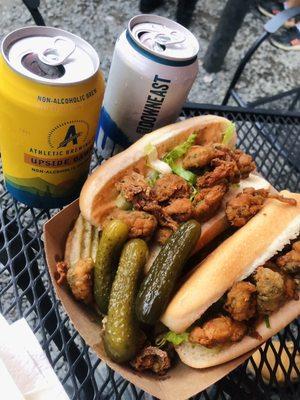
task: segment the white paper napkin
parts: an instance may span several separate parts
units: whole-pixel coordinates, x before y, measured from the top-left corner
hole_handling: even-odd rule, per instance
[[[0,315],[0,358],[5,366],[8,373],[18,389],[21,395],[20,399],[31,400],[67,400],[69,399],[51,366],[38,341],[24,318],[10,325],[8,325],[4,318]],[[0,392],[2,391],[0,385]]]
[[[21,400],[25,400],[25,399],[7,370],[2,360],[0,358],[0,380],[1,394],[5,396],[6,399]]]

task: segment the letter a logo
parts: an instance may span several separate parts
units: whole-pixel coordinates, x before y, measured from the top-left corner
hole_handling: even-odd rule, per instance
[[[78,137],[79,137],[81,133],[79,132],[78,134],[76,131],[75,125],[70,125],[68,128],[67,132],[63,141],[59,144],[58,148],[65,147],[72,141],[74,146],[78,144]]]

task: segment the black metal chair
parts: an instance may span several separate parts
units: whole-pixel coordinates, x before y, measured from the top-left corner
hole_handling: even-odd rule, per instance
[[[240,62],[233,77],[228,89],[222,102],[222,105],[227,105],[230,98],[231,98],[241,107],[250,111],[251,109],[258,108],[262,108],[267,105],[268,108],[275,108],[269,106],[276,101],[285,102],[287,108],[283,111],[285,115],[289,112],[300,115],[299,109],[297,110],[298,101],[300,104],[300,85],[290,90],[273,95],[260,98],[254,101],[250,102],[241,97],[235,88],[246,66],[256,51],[266,39],[268,39],[272,33],[274,33],[284,25],[285,21],[300,14],[300,7],[297,7],[288,9],[278,14],[268,21],[264,26],[265,32],[257,39],[255,41]],[[271,145],[276,148],[277,151],[286,158],[287,162],[300,172],[300,151],[299,147],[295,148],[291,152],[289,138],[289,132],[286,132],[286,140],[283,142],[277,140],[281,133],[275,128],[271,130],[261,126],[261,125],[258,121],[256,124],[257,129]]]
[[[36,24],[36,25],[45,26],[45,22],[43,18],[38,9],[38,8],[40,4],[40,0],[23,0],[23,2],[26,6],[31,14],[33,19]]]
[[[176,17],[177,22],[178,22],[184,26],[188,27],[192,19],[193,13],[196,6],[198,0],[178,0],[177,4]],[[142,13],[146,13],[151,12],[161,5],[163,4],[164,0],[140,0],[140,3],[139,8]]]
[[[297,103],[300,102],[300,85],[288,91],[282,92],[274,95],[261,98],[251,102],[247,101],[240,96],[235,88],[246,66],[256,51],[261,45],[264,42],[274,33],[282,27],[287,20],[300,14],[300,7],[294,7],[286,10],[278,14],[268,21],[264,26],[264,33],[257,39],[255,41],[240,62],[233,77],[228,89],[222,102],[222,105],[227,105],[228,101],[232,97],[239,106],[249,109],[259,107],[273,102],[277,100],[285,99],[289,103],[287,107],[288,111],[297,111]]]

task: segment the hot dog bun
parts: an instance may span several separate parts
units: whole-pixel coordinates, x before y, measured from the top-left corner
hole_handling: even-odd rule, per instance
[[[263,320],[257,325],[256,330],[261,336],[259,340],[250,336],[246,336],[239,342],[217,349],[209,349],[203,346],[198,345],[194,345],[190,342],[186,342],[175,348],[182,362],[193,368],[206,368],[224,363],[250,351],[256,348],[286,326],[300,314],[300,300],[291,300],[285,304],[276,312],[269,317],[270,327],[269,329]]]
[[[121,153],[111,158],[101,165],[96,170],[87,180],[83,187],[80,197],[80,209],[83,217],[93,225],[101,228],[102,224],[106,217],[115,207],[115,200],[118,194],[115,188],[115,184],[122,179],[123,176],[131,172],[134,168],[144,173],[147,168],[146,159],[144,152],[145,146],[150,143],[156,146],[159,157],[173,148],[179,143],[187,139],[189,135],[196,132],[198,135],[196,140],[196,144],[205,144],[214,142],[218,143],[222,142],[223,135],[230,123],[230,121],[222,117],[211,115],[207,115],[188,119],[162,128],[144,136],[137,142]],[[262,188],[269,189],[271,184],[258,175],[251,174],[248,178],[241,181],[239,187],[232,187],[225,197],[221,208],[217,214],[202,226],[202,234],[195,248],[195,252],[199,250],[221,233],[228,227],[224,210],[226,202],[232,197],[246,187]],[[148,271],[160,249],[158,244],[151,244],[150,257],[145,268],[146,273]],[[236,131],[228,145],[234,146],[236,142]]]
[[[171,301],[161,320],[168,328],[178,333],[185,331],[194,322],[237,281],[244,279],[252,273],[258,266],[262,265],[299,235],[300,229],[300,195],[286,191],[280,193],[287,197],[294,198],[297,202],[297,206],[291,206],[273,199],[268,200],[264,208],[243,227],[241,228],[225,241],[201,263],[197,269],[182,286]],[[204,368],[222,363],[237,357],[253,349],[280,330],[300,314],[300,300],[296,301],[292,300],[270,316],[270,322],[271,328],[267,328],[262,321],[256,329],[262,337],[260,341],[246,336],[241,342],[215,349],[208,349],[202,346],[185,343],[176,348],[181,360],[188,365],[197,368]]]
[[[263,209],[246,224],[226,240],[200,264],[197,269],[182,286],[171,301],[161,319],[164,324],[171,330],[178,333],[183,332],[194,322],[214,303],[228,290],[233,286],[234,282],[245,279],[259,266],[263,264],[272,257],[293,239],[299,235],[300,229],[300,194],[291,193],[283,190],[282,194],[297,200],[297,206],[291,206],[273,199],[269,199]]]
[[[156,146],[159,157],[173,148],[179,143],[187,139],[193,133],[197,133],[196,144],[221,143],[224,134],[230,122],[227,118],[211,115],[206,116],[194,117],[159,129],[149,134],[145,135],[126,150],[111,158],[101,165],[89,176],[82,189],[79,202],[82,215],[88,221],[94,225],[100,227],[106,217],[112,210],[115,206],[115,200],[118,194],[115,188],[115,183],[119,181],[123,176],[137,169],[142,173],[147,169],[146,158],[144,152],[146,145],[150,143]],[[236,142],[236,134],[235,132],[229,145],[234,146]]]

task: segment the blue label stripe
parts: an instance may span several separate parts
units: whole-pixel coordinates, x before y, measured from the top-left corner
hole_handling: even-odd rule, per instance
[[[60,197],[39,196],[24,190],[19,189],[10,183],[11,182],[5,181],[6,188],[15,199],[31,207],[39,208],[44,209],[59,208],[64,206],[70,203],[78,197],[80,192],[80,188],[74,193],[68,196]]]
[[[124,148],[128,147],[132,144],[127,137],[114,121],[112,119],[105,108],[103,106],[101,110],[100,125],[100,129],[102,129],[104,133],[104,135],[101,146],[103,150],[105,147],[106,141],[108,136],[115,144],[118,144]]]
[[[187,66],[193,64],[196,59],[197,59],[197,55],[191,59],[188,60],[178,61],[171,60],[159,57],[144,49],[139,46],[138,45],[131,37],[127,29],[126,31],[126,37],[131,46],[138,52],[143,55],[147,58],[158,63],[165,65],[177,67],[182,67]]]

